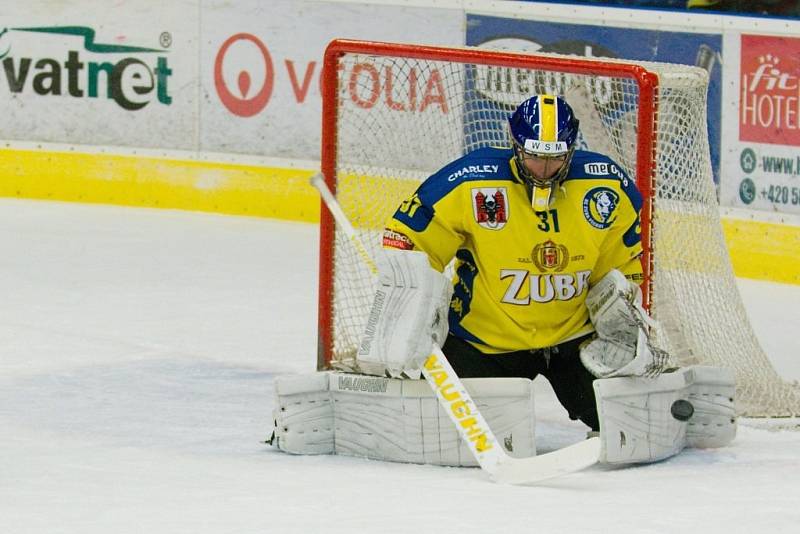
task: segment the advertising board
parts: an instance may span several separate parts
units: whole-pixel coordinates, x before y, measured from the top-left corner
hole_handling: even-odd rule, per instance
[[[91,1],[82,4],[52,3],[12,4],[0,14],[0,92],[0,139],[102,146],[190,149],[195,145],[197,92],[195,85],[198,73],[194,43],[198,13],[183,2],[160,4],[158,11],[127,5],[123,17],[109,4]]]
[[[723,145],[728,150],[725,171],[728,178],[722,191],[723,205],[752,208],[773,212],[800,214],[800,58],[800,38],[743,33],[729,35],[730,48],[737,51],[738,61],[728,66],[729,76],[735,97],[727,104]]]
[[[569,24],[550,21],[526,20],[469,14],[467,21],[466,45],[495,48],[507,47],[532,52],[548,52],[596,58],[613,58],[686,64],[701,66],[709,71],[710,81],[708,96],[708,122],[712,164],[716,183],[719,183],[720,153],[720,125],[722,76],[718,64],[722,56],[722,36],[718,33],[695,33],[601,26],[586,24]],[[556,91],[556,87],[543,88]]]

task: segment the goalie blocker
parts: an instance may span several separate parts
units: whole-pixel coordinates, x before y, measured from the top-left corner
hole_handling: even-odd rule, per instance
[[[275,427],[268,442],[283,451],[295,454],[343,454],[390,461],[457,466],[476,466],[475,461],[425,381],[396,379],[331,372],[276,377]],[[718,447],[726,445],[736,436],[733,371],[714,367],[692,366],[665,373],[656,378],[626,377],[599,379],[594,382],[600,425],[601,451],[595,461],[608,464],[644,463],[662,460],[678,453],[685,447]],[[463,380],[482,413],[510,456],[521,458],[535,455],[533,395],[532,381],[520,378],[481,378]],[[469,427],[469,414],[463,414],[462,425]]]

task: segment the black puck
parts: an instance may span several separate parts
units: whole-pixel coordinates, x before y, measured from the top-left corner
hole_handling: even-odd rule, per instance
[[[694,408],[692,404],[686,400],[680,399],[673,402],[670,410],[672,415],[676,420],[681,421],[686,421],[690,419],[694,413]]]

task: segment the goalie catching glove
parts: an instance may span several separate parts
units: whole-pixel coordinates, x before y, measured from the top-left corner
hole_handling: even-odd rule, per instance
[[[650,341],[650,328],[656,324],[642,307],[642,295],[639,286],[629,281],[619,270],[612,270],[587,293],[586,303],[592,323],[598,336],[581,347],[580,358],[585,367],[597,378],[606,378],[624,376],[640,376],[655,377],[664,371],[669,359],[667,352],[653,346]]]
[[[367,374],[382,376],[420,378],[419,361],[430,353],[433,341],[442,346],[448,333],[447,317],[452,290],[452,282],[445,276],[432,268],[425,252],[390,249],[385,249],[378,259],[378,284],[364,334],[359,345],[357,360],[359,370]]]

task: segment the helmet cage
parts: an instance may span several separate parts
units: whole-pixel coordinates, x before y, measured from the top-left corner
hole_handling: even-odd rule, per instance
[[[526,151],[522,146],[520,146],[512,135],[512,145],[519,175],[527,182],[536,187],[549,188],[556,184],[561,183],[566,177],[575,149],[575,145],[570,146],[565,153],[547,154]],[[561,166],[557,172],[547,178],[535,176],[524,163],[525,159],[531,158],[536,158],[541,160],[550,161],[554,164],[560,164]]]
[[[534,209],[540,209],[551,201],[557,185],[566,179],[574,152],[579,129],[579,122],[570,106],[562,98],[551,95],[536,95],[523,102],[508,119],[510,137],[519,176],[527,186]],[[546,162],[545,169],[551,164],[561,166],[551,177],[546,171],[542,176],[536,176],[525,164],[525,160],[532,158]]]

